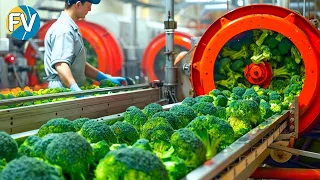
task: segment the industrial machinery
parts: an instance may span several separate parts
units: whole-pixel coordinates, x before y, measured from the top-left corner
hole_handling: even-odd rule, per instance
[[[28,97],[0,101],[0,106],[15,103],[68,96],[102,93],[109,91],[126,91],[102,96],[81,98],[71,100],[9,109],[0,111],[0,129],[12,134],[15,139],[36,134],[39,127],[51,118],[62,117],[73,119],[81,117],[86,117],[102,121],[115,121],[122,120],[122,112],[132,104],[140,108],[152,102],[167,104],[168,100],[175,103],[163,106],[165,110],[177,104],[174,96],[178,95],[178,100],[188,96],[197,96],[209,93],[215,86],[214,68],[216,60],[220,51],[227,42],[234,37],[249,30],[258,29],[268,29],[282,34],[291,40],[300,52],[304,61],[306,77],[300,96],[295,98],[291,108],[281,113],[270,117],[199,167],[188,174],[185,179],[246,179],[250,177],[257,178],[280,178],[289,169],[270,169],[266,167],[259,168],[269,155],[277,162],[285,163],[294,155],[311,157],[320,160],[320,154],[292,148],[296,139],[304,133],[309,131],[317,122],[320,114],[319,107],[320,97],[319,93],[320,81],[320,65],[318,60],[320,56],[320,32],[310,23],[297,13],[284,8],[268,5],[255,5],[242,7],[226,14],[212,24],[189,52],[184,53],[183,57],[175,62],[176,67],[173,67],[174,55],[173,49],[175,23],[173,14],[173,2],[168,0],[167,7],[168,17],[165,22],[166,35],[167,39],[166,50],[165,80],[164,87],[157,83],[105,89],[100,89],[77,92]],[[319,177],[319,170],[292,170],[289,179],[314,179]],[[258,73],[252,72],[249,77],[253,79],[261,79],[253,77],[264,75],[265,79],[259,82],[260,86],[273,74],[261,67],[254,67]]]

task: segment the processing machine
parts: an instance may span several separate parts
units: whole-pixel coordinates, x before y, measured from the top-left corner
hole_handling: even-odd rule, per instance
[[[264,163],[269,155],[279,163],[287,163],[293,155],[310,157],[316,159],[320,159],[320,154],[293,148],[296,140],[317,126],[320,113],[320,95],[319,91],[320,85],[320,32],[307,20],[300,15],[285,8],[269,5],[254,5],[242,7],[224,15],[213,23],[206,31],[201,38],[192,39],[196,42],[193,47],[185,47],[191,50],[183,54],[175,62],[174,55],[174,30],[176,26],[173,15],[173,1],[167,1],[167,9],[169,16],[165,22],[166,42],[166,48],[165,53],[166,59],[164,67],[165,72],[164,83],[157,81],[152,83],[111,88],[103,88],[78,92],[72,92],[0,100],[0,106],[6,106],[19,103],[63,97],[84,95],[103,94],[101,95],[75,99],[0,110],[0,130],[8,132],[15,139],[36,134],[38,128],[52,118],[61,117],[72,119],[86,117],[100,121],[117,121],[122,119],[123,112],[132,105],[142,108],[149,103],[156,102],[162,104],[165,110],[177,104],[185,97],[207,94],[212,90],[216,88],[214,74],[214,65],[220,51],[229,40],[243,32],[255,29],[268,29],[282,34],[292,41],[299,51],[304,61],[306,79],[302,90],[299,96],[295,98],[290,108],[282,113],[271,117],[253,129],[199,167],[188,174],[185,178],[190,180],[199,179],[246,179],[250,177],[261,179],[269,178],[278,179],[284,178],[297,179],[314,179],[319,177],[319,169],[305,169],[271,168]],[[261,73],[248,73],[251,81],[262,86],[273,73],[260,66],[252,68]],[[260,76],[266,77],[261,81]],[[286,173],[290,171],[289,178]],[[104,94],[112,91],[112,94]]]

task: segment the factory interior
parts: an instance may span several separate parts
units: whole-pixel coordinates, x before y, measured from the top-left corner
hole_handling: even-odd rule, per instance
[[[9,0],[0,0],[0,180],[180,180],[232,180],[262,180],[266,179],[281,180],[307,180],[320,179],[320,0]]]

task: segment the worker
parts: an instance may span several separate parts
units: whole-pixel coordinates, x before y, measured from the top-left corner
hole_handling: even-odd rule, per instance
[[[84,18],[91,9],[91,4],[99,4],[101,0],[65,0],[65,9],[61,13],[60,17],[51,25],[46,34],[44,42],[45,49],[44,62],[45,70],[47,77],[45,78],[48,82],[48,88],[65,87],[69,88],[73,91],[81,91],[80,87],[84,85],[87,77],[91,78],[98,81],[108,79],[113,83],[120,85],[125,82],[125,78],[121,77],[113,77],[103,73],[86,62],[86,49],[85,49],[81,33],[76,23],[77,20]]]

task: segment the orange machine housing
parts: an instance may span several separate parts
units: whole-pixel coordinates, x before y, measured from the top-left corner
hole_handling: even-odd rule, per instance
[[[121,76],[122,66],[124,60],[124,56],[121,47],[118,43],[115,37],[108,31],[103,27],[97,24],[88,22],[83,20],[79,20],[76,24],[77,24],[79,28],[84,39],[88,41],[95,51],[97,55],[98,63],[98,69],[103,72],[110,75],[115,76]],[[34,66],[36,61],[36,52],[30,44],[29,44],[27,48],[25,53],[25,57],[27,60],[29,66]],[[55,19],[43,25],[40,29],[37,35],[39,39],[44,40],[46,32],[49,28],[55,21]],[[39,84],[35,71],[29,73],[29,86],[34,86]]]
[[[288,9],[271,5],[258,4],[249,6],[242,7],[228,13],[215,21],[206,31],[201,38],[194,52],[191,63],[190,78],[195,94],[198,95],[206,94],[210,91],[215,88],[214,79],[214,65],[219,52],[222,48],[230,39],[239,34],[246,31],[256,29],[269,29],[284,35],[293,42],[300,52],[303,59],[306,71],[306,77],[304,85],[299,97],[300,118],[299,125],[299,132],[301,133],[306,131],[315,123],[319,116],[320,108],[320,36],[320,32],[306,19],[302,16]]]

